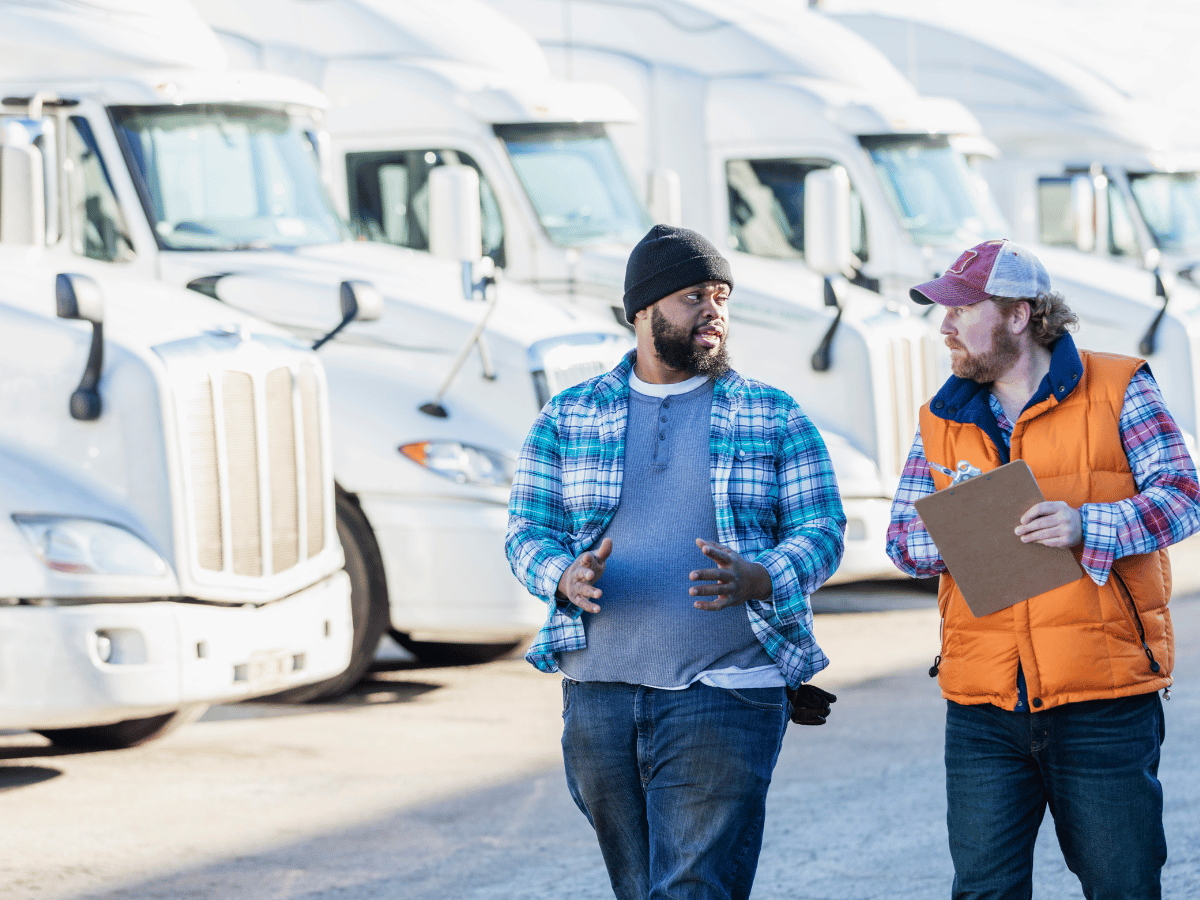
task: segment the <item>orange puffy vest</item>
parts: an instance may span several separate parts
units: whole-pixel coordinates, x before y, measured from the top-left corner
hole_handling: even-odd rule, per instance
[[[1011,710],[1016,706],[1018,663],[1025,674],[1030,705],[1035,712],[1070,702],[1138,695],[1170,686],[1174,654],[1173,634],[1167,604],[1170,592],[1170,568],[1166,550],[1117,559],[1104,586],[1098,586],[1088,576],[985,617],[975,618],[948,572],[940,576],[939,603],[943,627],[939,681],[944,697],[962,704],[988,703]],[[1012,433],[1010,459],[1026,460],[1047,500],[1061,500],[1076,508],[1087,502],[1116,502],[1138,492],[1121,441],[1119,422],[1126,388],[1143,360],[1080,350],[1083,367],[1080,383],[1060,400],[1053,395],[1022,412]],[[968,460],[986,472],[999,466],[1002,460],[991,438],[976,424],[940,418],[925,404],[919,418],[926,458],[954,469],[958,460]],[[938,489],[948,486],[950,478],[934,470],[933,478]]]

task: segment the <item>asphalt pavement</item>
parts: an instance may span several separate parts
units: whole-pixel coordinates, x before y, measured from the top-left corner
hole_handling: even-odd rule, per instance
[[[531,772],[480,788],[451,793],[294,840],[249,847],[213,862],[192,866],[184,855],[168,872],[145,880],[131,879],[118,889],[74,894],[80,900],[209,900],[237,898],[305,900],[551,900],[603,900],[612,896],[591,831],[569,798],[559,763],[547,763]],[[824,681],[840,694],[829,724],[814,728],[792,726],[785,740],[769,800],[767,828],[754,900],[918,900],[948,897],[951,871],[947,849],[941,752],[944,703],[923,662],[861,681],[846,674]],[[1166,704],[1168,727],[1162,767],[1170,857],[1163,876],[1165,898],[1200,897],[1200,662],[1200,594],[1172,600],[1179,652],[1173,698]],[[905,639],[907,622],[929,623],[920,609],[896,615],[824,617],[819,622],[834,644],[844,639]],[[1061,861],[1048,815],[1037,850],[1034,896],[1041,898],[1080,897],[1078,883]],[[252,805],[228,810],[231,817],[254,816]]]

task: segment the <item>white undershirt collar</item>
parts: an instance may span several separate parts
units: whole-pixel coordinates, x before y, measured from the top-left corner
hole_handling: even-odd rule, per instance
[[[631,371],[629,378],[630,389],[644,395],[661,398],[687,393],[699,387],[707,381],[709,376],[705,375],[697,375],[682,382],[667,384],[648,383],[640,379]]]

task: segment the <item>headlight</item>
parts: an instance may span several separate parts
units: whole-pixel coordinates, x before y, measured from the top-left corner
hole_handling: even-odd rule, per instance
[[[51,570],[71,574],[136,576],[161,576],[167,573],[167,566],[160,556],[143,541],[125,528],[118,525],[90,519],[45,515],[13,514],[13,519],[30,542],[41,561]]]
[[[440,475],[462,484],[474,484],[507,487],[511,486],[515,470],[515,462],[511,457],[496,451],[451,441],[438,440],[411,443],[399,447],[399,451],[406,457]]]

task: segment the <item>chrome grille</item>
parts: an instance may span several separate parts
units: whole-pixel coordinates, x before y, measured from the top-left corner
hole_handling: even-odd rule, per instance
[[[181,422],[182,450],[189,497],[193,559],[201,571],[254,578],[283,572],[320,553],[327,547],[323,404],[319,375],[313,362],[304,361],[292,368],[285,366],[248,371],[196,369],[175,379]]]
[[[187,445],[190,449],[190,464],[189,471],[193,498],[196,554],[200,566],[205,569],[220,571],[223,567],[223,531],[221,517],[220,485],[216,425],[211,381],[205,379],[193,385],[190,395],[184,399],[183,407],[186,424]]]
[[[325,548],[325,531],[323,526],[325,519],[323,480],[324,462],[322,453],[319,386],[313,365],[306,363],[300,369],[298,378],[303,425],[304,478],[306,505],[306,556],[310,558]]]
[[[886,467],[893,476],[900,476],[919,422],[919,409],[932,394],[933,374],[929,369],[928,337],[921,333],[908,336],[896,336],[888,343],[887,352],[891,390],[890,407],[893,412],[890,445],[891,465]]]
[[[242,372],[225,372],[222,378],[223,406],[225,428],[226,464],[229,479],[230,517],[230,537],[232,545],[232,570],[237,575],[258,576],[263,575],[262,554],[263,547],[258,464],[258,444],[255,419],[254,384],[250,374]]]
[[[272,553],[273,568],[278,571],[290,568],[299,561],[299,509],[295,423],[293,404],[293,382],[291,370],[283,366],[272,371],[266,377],[266,406],[269,440]]]
[[[608,362],[599,360],[583,361],[560,367],[548,366],[543,370],[546,384],[550,396],[585,380],[607,372],[613,365]]]

